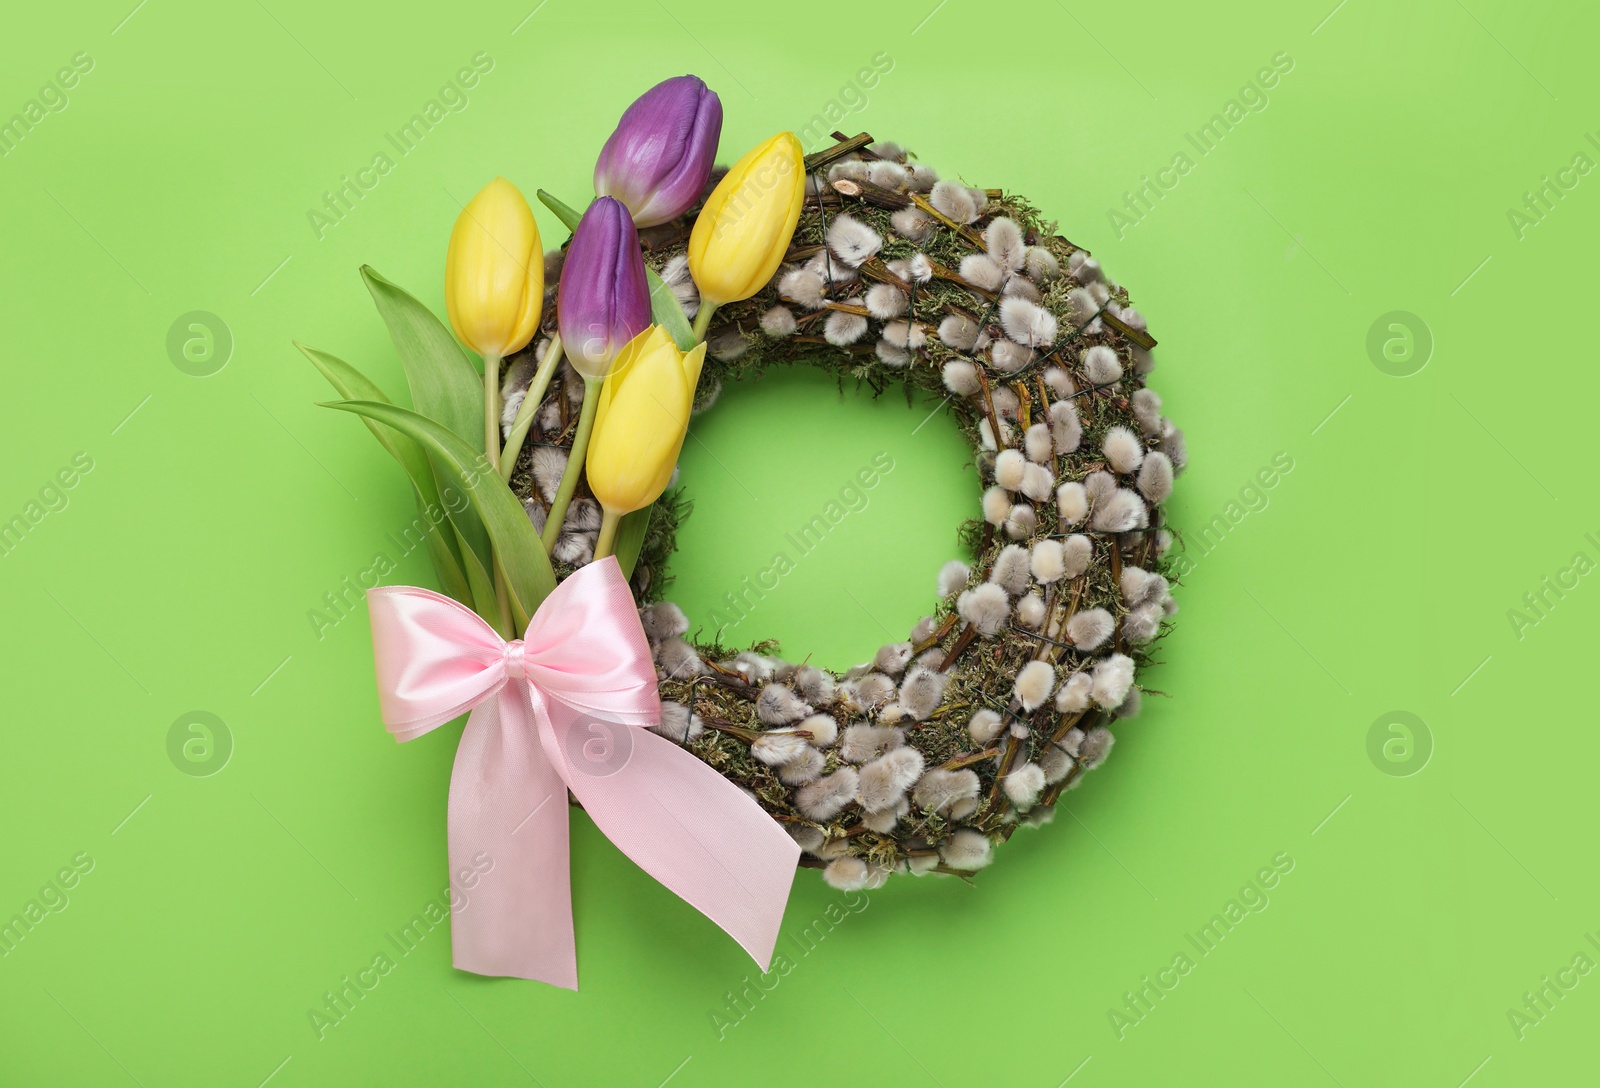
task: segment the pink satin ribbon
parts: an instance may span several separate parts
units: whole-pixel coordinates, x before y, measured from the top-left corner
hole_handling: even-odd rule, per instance
[[[578,988],[570,886],[567,790],[575,796],[601,832],[650,875],[724,929],[766,970],[769,965],[800,852],[794,840],[738,787],[678,745],[642,727],[659,722],[660,706],[651,654],[630,590],[614,558],[586,565],[557,586],[534,615],[523,638],[507,643],[479,616],[451,598],[417,587],[383,587],[367,591],[382,719],[399,742],[409,741],[470,710],[454,764],[447,810],[450,872],[487,870],[451,913],[455,967],[480,974],[521,977]]]

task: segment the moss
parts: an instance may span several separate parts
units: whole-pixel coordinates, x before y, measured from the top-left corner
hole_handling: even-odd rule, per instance
[[[664,493],[651,508],[650,518],[635,570],[633,581],[636,596],[642,604],[661,600],[672,580],[669,568],[670,555],[676,550],[677,531],[682,520],[692,512],[693,503],[683,496],[682,488],[673,488]]]

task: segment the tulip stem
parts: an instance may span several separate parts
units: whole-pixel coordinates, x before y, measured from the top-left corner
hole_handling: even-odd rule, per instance
[[[603,379],[586,378],[583,402],[569,457],[551,506],[542,536],[542,542],[548,555],[559,538],[561,527],[584,467],[587,448],[593,427]]]
[[[602,511],[602,518],[594,553],[594,560],[602,559],[613,554],[616,533],[622,514],[607,509]]]
[[[508,484],[527,433],[540,406],[562,355],[562,346],[559,333],[552,337],[544,358],[533,377],[528,390],[519,410],[501,456],[500,475]]]
[[[492,469],[498,473],[500,462],[499,401],[499,382],[500,356],[486,353],[483,357],[484,397],[485,453]]]
[[[498,474],[500,465],[499,397],[500,355],[486,352],[483,356],[485,418],[485,455],[491,471]],[[493,578],[500,629],[502,633],[512,630],[512,616],[509,595],[502,569],[497,558],[494,563]]]
[[[697,343],[704,340],[712,317],[717,306],[702,299],[700,307],[692,327],[692,333]]]

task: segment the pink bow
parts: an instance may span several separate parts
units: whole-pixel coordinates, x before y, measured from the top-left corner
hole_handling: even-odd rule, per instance
[[[660,707],[651,655],[630,590],[614,558],[586,565],[557,586],[533,617],[523,639],[506,643],[482,618],[452,599],[415,587],[382,587],[368,591],[381,717],[399,742],[410,740],[471,709],[454,763],[448,809],[450,877],[482,874],[470,890],[452,898],[453,961],[458,970],[529,978],[576,990],[578,986],[570,891],[567,790],[573,793],[600,830],[645,871],[727,931],[764,969],[768,968],[798,858],[798,846],[760,806],[728,780],[673,742],[640,727],[659,722]]]

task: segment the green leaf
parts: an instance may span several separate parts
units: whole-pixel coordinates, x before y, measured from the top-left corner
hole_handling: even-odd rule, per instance
[[[345,401],[324,405],[382,422],[421,444],[465,494],[493,543],[494,555],[505,575],[515,618],[520,629],[556,585],[554,572],[524,508],[492,468],[483,453],[433,421],[403,408],[372,401]],[[484,563],[486,572],[493,568]]]
[[[376,401],[382,403],[392,403],[386,394],[373,382],[354,367],[335,356],[297,341],[292,341],[293,345],[313,364],[335,390],[347,399]],[[367,427],[390,454],[405,467],[410,475],[413,464],[426,465],[426,456],[415,443],[376,421],[363,420]],[[427,485],[431,487],[432,479],[430,471],[427,475]],[[424,484],[413,475],[413,479],[421,488]]]
[[[475,568],[479,570],[491,569],[493,558],[493,548],[490,535],[468,499],[462,495],[454,482],[454,474],[443,468],[436,457],[429,458],[439,494],[443,500],[442,505],[454,527],[468,581],[473,591],[475,606],[487,619],[493,615],[492,582],[484,584],[491,585],[491,597],[485,598],[481,592],[482,586],[471,578]]]
[[[425,525],[424,540],[442,592],[471,608],[477,609],[476,598],[462,569],[461,555],[456,545],[453,530],[448,536],[445,532],[453,527],[434,520],[433,513],[439,513],[447,519],[438,506],[428,507],[418,495],[417,506],[420,521]]]
[[[460,551],[466,572],[466,579],[471,589],[474,602],[474,610],[492,627],[499,628],[500,622],[497,597],[492,577],[471,547],[462,541]]]
[[[613,552],[626,578],[631,579],[639,558],[648,527],[653,506],[648,506],[623,516],[617,529],[613,547]]]
[[[471,444],[483,442],[483,382],[479,371],[451,333],[425,305],[366,265],[360,271],[399,355],[407,377],[414,412],[436,422]]]
[[[577,211],[564,203],[543,189],[539,189],[536,194],[539,200],[557,216],[567,227],[570,231],[575,232],[583,214]]]
[[[430,460],[422,448],[408,437],[372,419],[365,419],[368,429],[404,469],[412,485],[429,555],[444,592],[472,607],[474,598],[462,567],[453,532],[444,533],[446,515],[441,504],[438,486]],[[391,403],[379,387],[353,366],[334,356],[296,341],[295,345],[322,374],[339,394],[347,399]]]
[[[646,267],[646,275],[650,290],[652,317],[655,323],[664,327],[681,351],[690,351],[698,342],[691,325],[681,305],[656,272]]]
[[[410,389],[414,412],[437,423],[473,447],[483,442],[483,385],[480,373],[446,326],[425,305],[366,265],[360,271],[401,359]],[[449,512],[463,544],[476,553],[481,568],[492,571],[493,556],[489,535],[468,502]],[[450,500],[447,478],[441,478],[436,470],[437,493]]]

